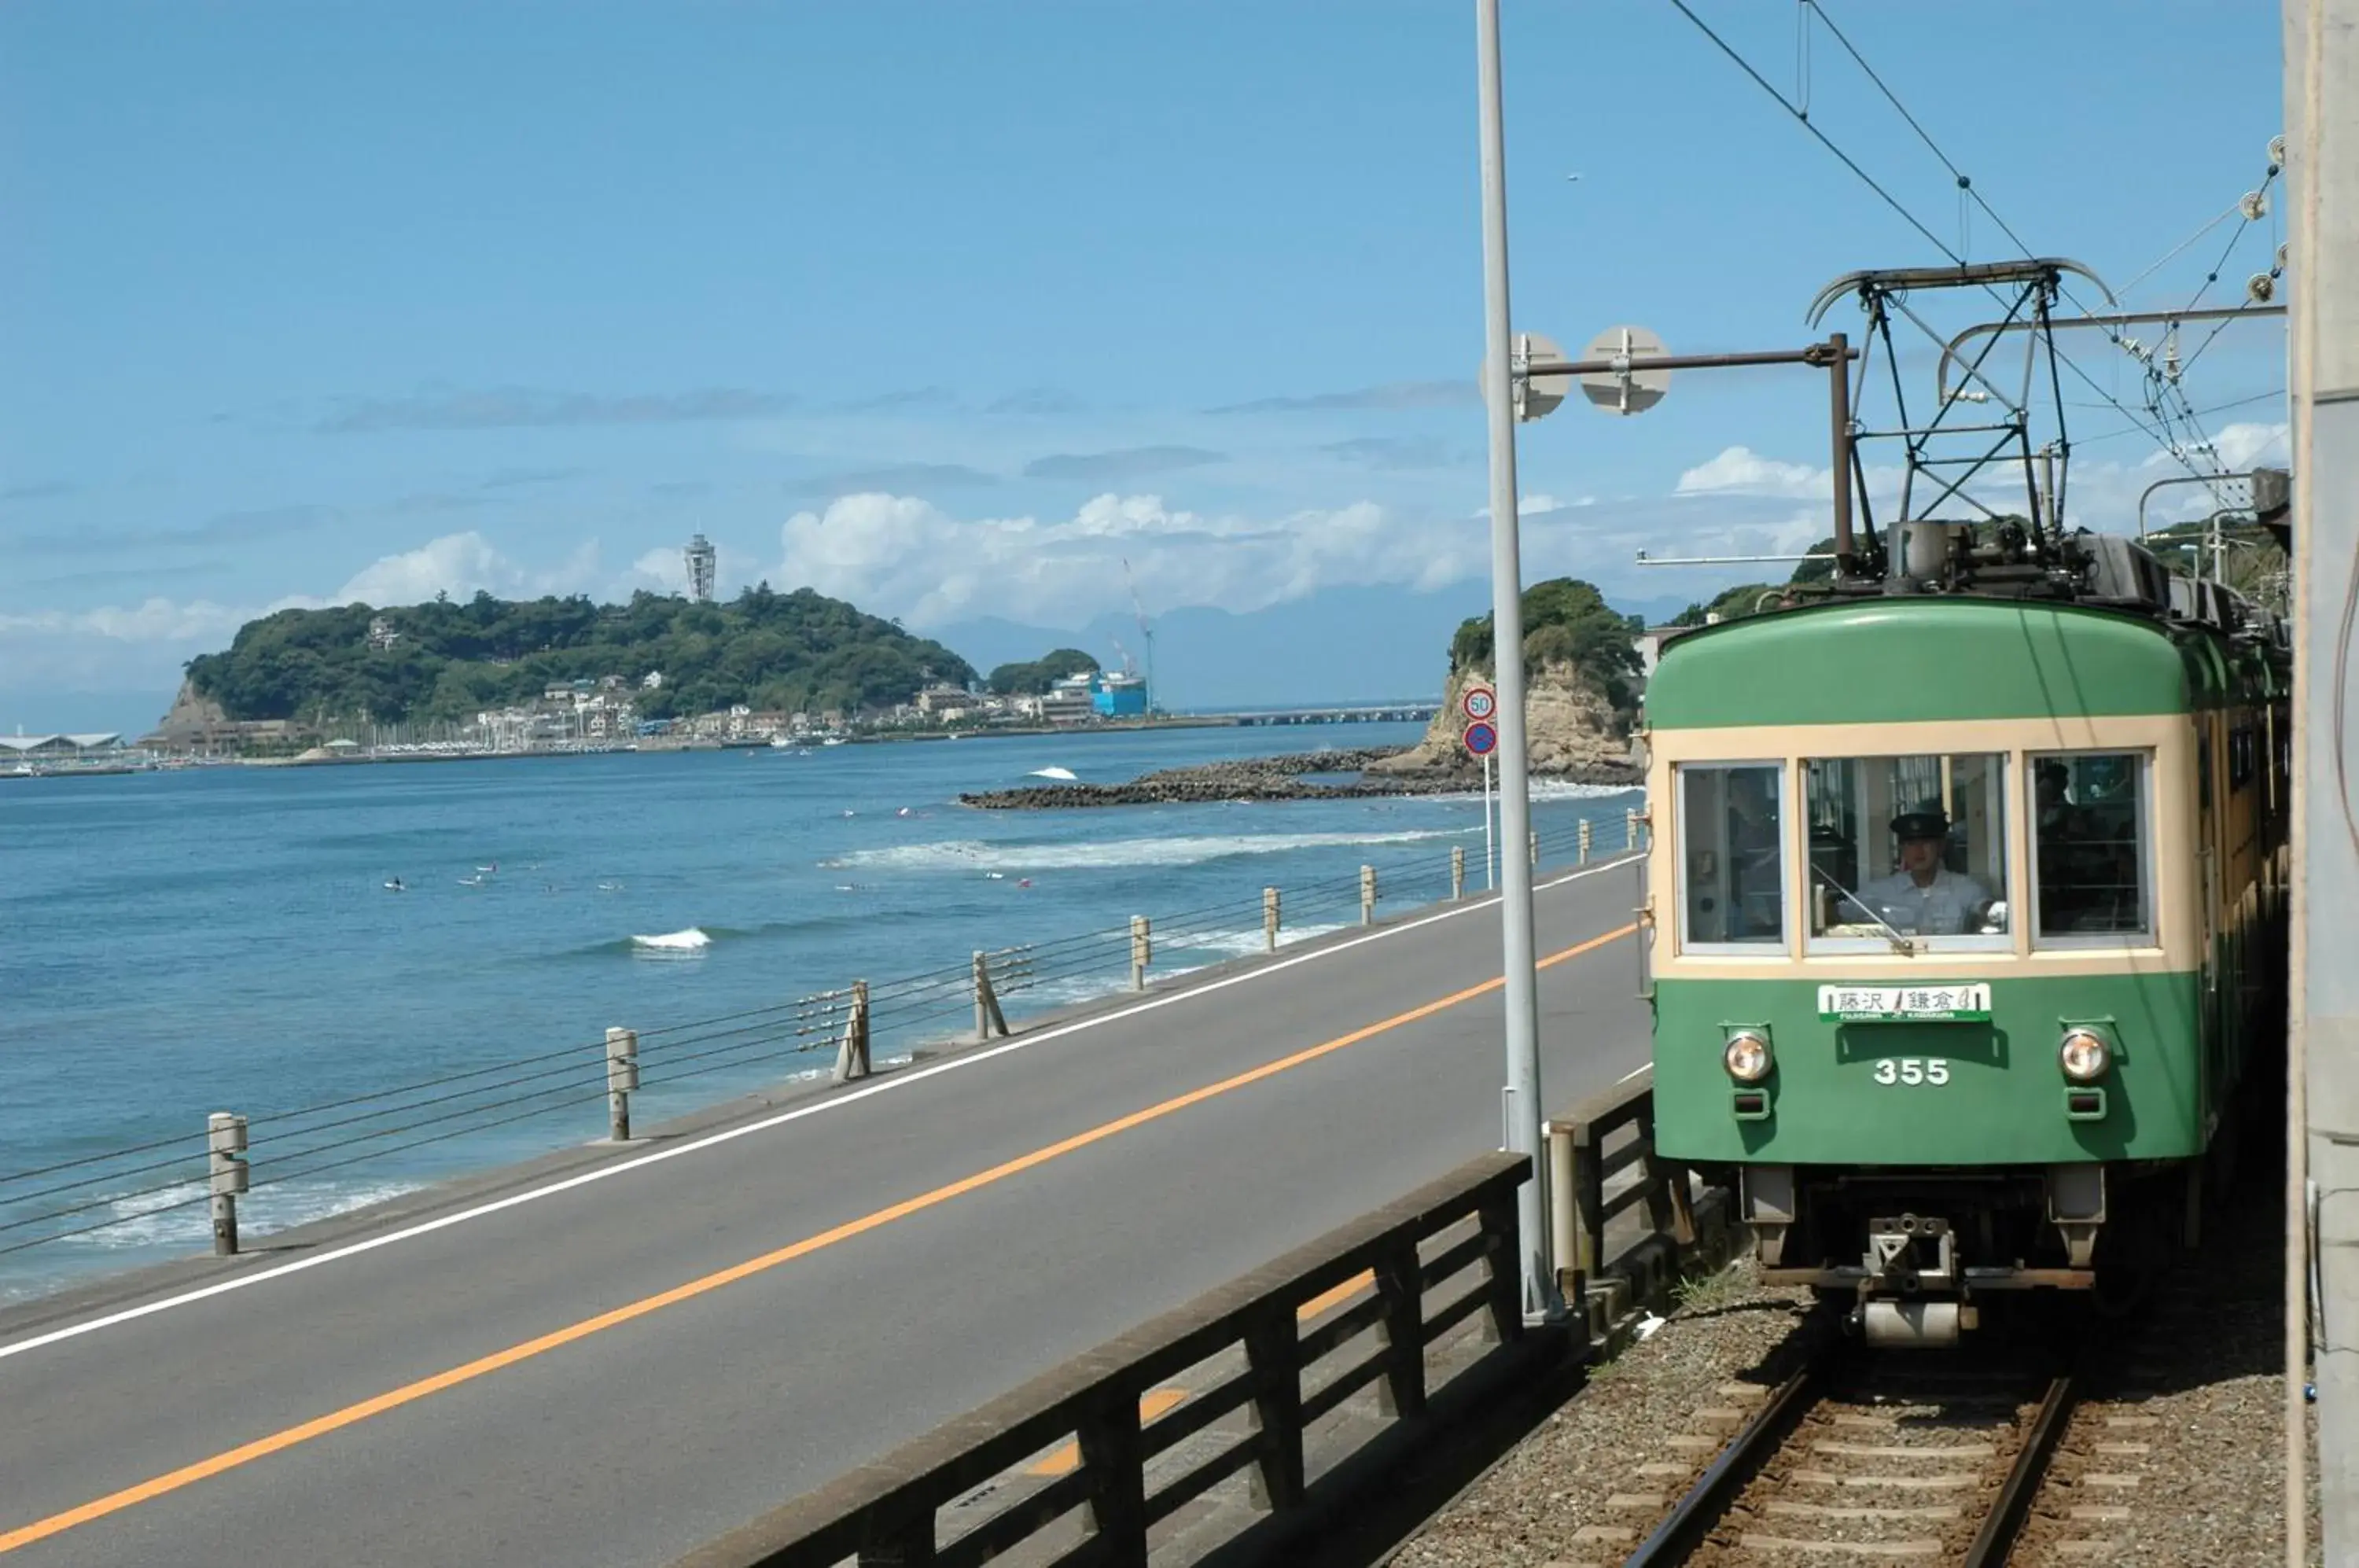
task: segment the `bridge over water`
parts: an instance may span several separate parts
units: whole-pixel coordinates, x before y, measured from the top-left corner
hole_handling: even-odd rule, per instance
[[[1221,715],[1240,725],[1271,725],[1401,722],[1430,722],[1440,709],[1438,701],[1419,703],[1410,703],[1282,709],[1235,713]]]

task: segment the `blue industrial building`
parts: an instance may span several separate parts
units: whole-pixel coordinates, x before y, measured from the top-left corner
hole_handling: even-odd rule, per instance
[[[1106,672],[1100,675],[1093,688],[1092,700],[1095,713],[1101,718],[1144,717],[1148,711],[1147,688],[1143,680],[1133,674]]]

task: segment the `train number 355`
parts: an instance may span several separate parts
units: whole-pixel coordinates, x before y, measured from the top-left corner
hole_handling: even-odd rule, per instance
[[[1882,1085],[1904,1084],[1908,1085],[1929,1084],[1938,1086],[1950,1082],[1950,1063],[1944,1059],[1878,1059],[1874,1067],[1874,1081]]]

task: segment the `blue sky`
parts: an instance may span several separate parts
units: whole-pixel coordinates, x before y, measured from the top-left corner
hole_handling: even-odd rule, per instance
[[[23,0],[0,11],[0,724],[139,727],[159,713],[184,660],[273,604],[668,586],[692,530],[721,545],[723,585],[810,583],[945,634],[985,617],[1071,628],[1125,606],[1125,559],[1148,610],[1299,608],[1308,637],[1372,636],[1321,606],[1346,589],[1462,603],[1485,576],[1473,15],[1464,3],[1093,5],[89,4]],[[1817,287],[1849,268],[1940,259],[1666,4],[1507,0],[1508,171],[1517,322],[1576,346],[1617,321],[1645,323],[1684,352],[1798,345]],[[2120,286],[2259,183],[2281,96],[2276,16],[2226,2],[1904,7],[1825,0],[1827,12],[2034,249],[2080,258]],[[1643,419],[1612,419],[1574,405],[1522,432],[1530,574],[1577,572],[1631,604],[1699,594],[1730,574],[1636,569],[1632,552],[1792,547],[1823,532],[1824,397],[1814,377],[1759,370],[1689,377]],[[1836,44],[1814,26],[1807,76],[1811,118],[1951,245],[1985,258],[2008,248]],[[2260,323],[2223,335],[2185,381],[2226,458],[2250,462],[2281,420],[2282,332]],[[2090,526],[2125,527],[2138,489],[2178,467],[2110,408],[2069,408]],[[1698,10],[1784,92],[1799,92],[1795,5],[1699,0]],[[2136,305],[2186,304],[2236,227],[2232,219],[2128,291]],[[2274,212],[2245,234],[2206,299],[2232,304],[2282,232]],[[2138,369],[2091,335],[2074,353],[2102,386],[2139,408]]]

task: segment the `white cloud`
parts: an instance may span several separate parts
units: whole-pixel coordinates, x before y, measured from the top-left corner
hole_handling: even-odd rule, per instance
[[[629,588],[644,587],[662,593],[685,593],[689,584],[684,551],[679,549],[658,550],[647,551],[632,563],[625,579]]]
[[[599,564],[599,542],[588,539],[551,569],[529,571],[503,555],[478,533],[471,532],[440,537],[415,550],[381,557],[329,595],[289,594],[259,605],[230,605],[205,599],[179,602],[154,595],[136,604],[0,613],[0,690],[32,690],[63,681],[93,691],[168,689],[188,657],[225,647],[241,625],[278,610],[356,603],[396,604],[419,603],[442,591],[461,599],[481,588],[506,596],[576,592],[594,583]]]
[[[2222,466],[2234,471],[2247,470],[2259,465],[2282,465],[2288,461],[2288,426],[2285,423],[2239,422],[2223,427],[2214,438],[2213,444]]]
[[[374,605],[406,605],[430,600],[440,593],[462,599],[483,590],[503,597],[528,597],[581,591],[596,576],[600,552],[597,539],[587,540],[552,570],[530,572],[502,554],[477,531],[441,536],[413,550],[383,557],[353,576],[323,604],[364,603]]]
[[[1151,494],[1101,493],[1065,517],[957,517],[922,497],[870,491],[794,514],[780,528],[778,554],[767,562],[722,548],[719,573],[724,593],[761,577],[781,590],[806,585],[926,628],[987,615],[1071,626],[1128,604],[1125,560],[1150,613],[1197,604],[1249,612],[1332,587],[1385,584],[1431,590],[1488,577],[1487,510],[1432,512],[1364,499],[1273,515],[1189,511]],[[368,563],[326,596],[289,595],[258,606],[161,597],[92,609],[0,612],[0,688],[168,689],[188,656],[224,646],[240,624],[273,610],[342,603],[402,604],[485,590],[505,597],[590,590],[619,598],[640,587],[670,593],[686,586],[678,549],[652,549],[603,577],[595,539],[545,568],[517,561],[473,530],[442,536]],[[1783,575],[1781,567],[1637,568],[1634,557],[1793,555],[1829,533],[1827,470],[1734,445],[1681,473],[1670,495],[1572,498],[1536,492],[1522,498],[1522,558],[1527,578],[1576,574],[1620,595],[1689,593],[1749,576]],[[2167,453],[2125,452],[2115,460],[2083,454],[2071,465],[2069,522],[2104,531],[2135,531],[2139,495],[2156,480],[2187,472]],[[2286,428],[2279,422],[2225,425],[2213,439],[2219,463],[2233,469],[2285,459]],[[2147,515],[2156,523],[2199,516],[2218,503],[2205,487],[2187,485],[2157,492]],[[1970,493],[1996,510],[2020,510],[2025,502],[2018,474],[1995,465]],[[1898,474],[1878,466],[1866,483],[1879,519],[1894,514]]]
[[[1595,504],[1595,496],[1583,496],[1568,501],[1544,492],[1520,495],[1517,504],[1518,519],[1527,519],[1536,516],[1570,507],[1588,506]],[[1487,522],[1491,516],[1491,510],[1487,503],[1470,514],[1475,519]]]
[[[1156,495],[1100,495],[1064,519],[1029,517],[961,518],[919,497],[874,494],[841,497],[823,511],[800,511],[784,524],[773,585],[808,586],[924,628],[985,615],[1071,626],[1129,604],[1122,563],[1126,560],[1150,614],[1183,605],[1215,605],[1244,614],[1339,586],[1398,585],[1423,591],[1486,579],[1490,565],[1487,519],[1481,511],[1454,517],[1405,511],[1365,500],[1266,517],[1175,510]],[[1748,495],[1562,500],[1538,494],[1524,500],[1520,546],[1527,577],[1576,574],[1618,593],[1668,592],[1658,572],[1634,564],[1636,554],[1797,554],[1830,530],[1823,513],[1782,498]]]
[[[490,589],[497,577],[506,574],[507,563],[479,533],[470,532],[442,537],[413,550],[382,558],[351,578],[332,598],[335,603],[358,602],[379,605],[418,604],[445,592],[454,597],[470,597],[478,588]]]
[[[923,499],[875,493],[840,497],[822,512],[800,511],[782,526],[780,563],[768,574],[775,585],[807,585],[925,626],[985,615],[1072,624],[1128,603],[1122,562],[1127,561],[1143,597],[1155,608],[1212,604],[1244,613],[1340,584],[1405,583],[1431,588],[1472,574],[1487,560],[1479,528],[1406,517],[1367,501],[1266,518],[1173,509],[1154,495],[1096,495],[1063,519],[1024,517],[960,519]]]
[[[1706,463],[1682,472],[1674,488],[1678,495],[1732,493],[1807,498],[1831,495],[1829,470],[1767,458],[1742,445],[1728,447]]]

